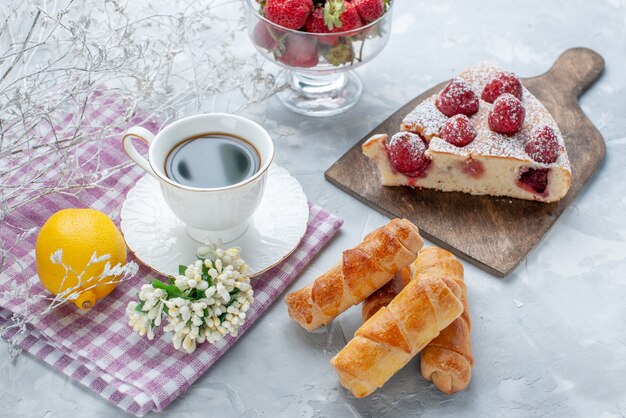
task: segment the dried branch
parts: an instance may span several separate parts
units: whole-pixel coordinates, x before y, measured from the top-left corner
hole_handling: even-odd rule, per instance
[[[104,153],[129,125],[148,124],[156,129],[176,118],[194,113],[215,111],[238,112],[271,96],[278,90],[275,75],[265,69],[263,59],[256,54],[245,34],[242,4],[238,1],[199,0],[168,3],[150,0],[138,5],[134,2],[85,0],[81,1],[27,2],[14,0],[0,9],[0,224],[20,235],[19,226],[10,224],[13,212],[46,196],[57,193],[76,195],[89,188],[105,187],[106,181],[129,167],[131,162],[109,166]],[[12,259],[12,248],[20,243],[25,244],[23,237],[10,242],[0,242],[0,284],[7,280],[4,274],[8,264],[20,261]],[[25,309],[21,327],[37,314]],[[26,292],[31,291],[26,282],[18,284]],[[34,224],[26,227],[32,235]]]

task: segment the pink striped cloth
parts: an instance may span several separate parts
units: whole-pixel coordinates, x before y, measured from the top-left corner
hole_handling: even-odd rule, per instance
[[[99,187],[88,188],[74,195],[55,193],[47,194],[11,212],[0,225],[0,325],[3,339],[15,339],[21,348],[126,411],[141,416],[152,410],[161,411],[186,390],[240,338],[276,299],[338,230],[343,222],[320,207],[310,204],[310,217],[306,234],[299,246],[284,262],[253,280],[255,300],[237,338],[229,337],[215,345],[201,344],[193,354],[187,354],[174,350],[169,334],[158,333],[152,341],[133,332],[125,312],[127,303],[134,298],[141,284],[159,275],[142,265],[136,277],[121,284],[112,294],[101,300],[91,311],[81,312],[69,303],[44,316],[27,315],[29,322],[21,329],[12,327],[23,313],[42,312],[49,302],[29,300],[29,296],[47,294],[37,279],[34,252],[36,233],[24,233],[42,225],[48,217],[60,209],[70,207],[91,207],[107,213],[117,222],[121,205],[127,192],[142,174],[135,166],[125,167],[127,157],[122,151],[119,138],[111,138],[74,151],[76,158],[87,158],[97,147],[100,151],[99,158],[83,166],[85,177],[90,175],[90,163],[103,167],[123,167],[112,176],[100,181]],[[58,181],[63,172],[57,153],[33,151],[31,156],[33,163],[12,175],[14,179],[27,178],[43,166],[49,170],[47,181]],[[113,122],[122,109],[113,100],[106,106],[91,107],[88,120],[92,126]],[[153,130],[157,125],[143,124]]]

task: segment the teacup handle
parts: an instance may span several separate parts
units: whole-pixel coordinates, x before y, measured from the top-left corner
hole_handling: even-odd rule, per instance
[[[158,179],[158,177],[148,162],[136,149],[132,143],[132,139],[133,137],[141,139],[150,145],[154,139],[154,135],[148,130],[139,126],[135,126],[128,129],[125,133],[122,142],[125,151],[130,158],[145,171],[149,174]]]

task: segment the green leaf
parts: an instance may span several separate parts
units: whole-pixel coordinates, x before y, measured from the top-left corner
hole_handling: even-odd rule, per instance
[[[184,277],[187,267],[188,266],[183,265],[179,265],[179,275],[183,275]]]
[[[213,286],[212,278],[207,274],[202,274],[201,279],[207,281],[209,286],[209,287]]]
[[[135,308],[135,311],[139,312],[143,312],[142,309],[144,305],[144,302],[140,302]]]
[[[158,288],[163,290],[167,293],[168,297],[168,299],[171,298],[181,297],[183,294],[181,290],[177,287],[173,285],[168,285],[162,282],[157,279],[154,279],[151,284],[154,288]]]
[[[343,13],[347,10],[344,0],[328,0],[324,7],[324,21],[330,32],[336,27],[341,29],[342,23],[340,18]]]
[[[191,289],[188,295],[188,298],[192,300],[196,300],[201,299],[203,295],[202,294],[200,290],[193,288],[195,289]]]
[[[227,312],[222,313],[219,317],[218,317],[220,321],[220,325],[225,319],[227,314]]]
[[[207,325],[207,320],[209,312],[208,313],[208,308],[205,308],[203,311],[203,317],[201,318],[203,325]]]
[[[238,294],[239,292],[240,294],[240,289],[238,288],[234,288],[230,293],[229,291],[230,296],[234,296]]]

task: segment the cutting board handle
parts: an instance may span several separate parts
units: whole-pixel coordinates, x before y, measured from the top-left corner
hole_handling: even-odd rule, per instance
[[[550,69],[544,74],[538,77],[545,78],[561,92],[568,92],[572,95],[570,98],[577,100],[587,88],[591,86],[599,77],[604,69],[605,65],[604,58],[594,51],[590,49],[581,47],[566,50],[560,55]]]

